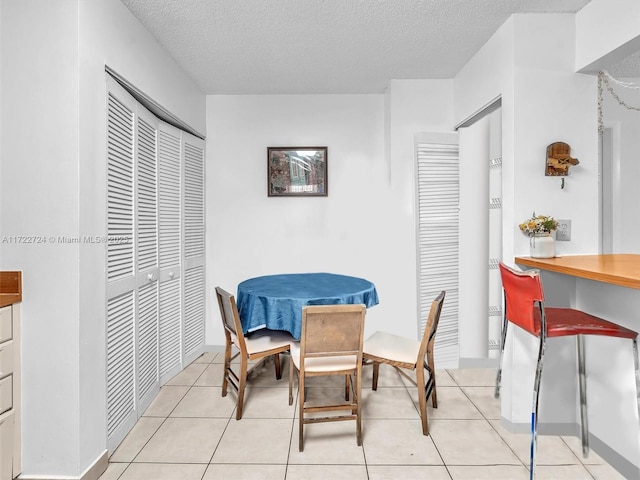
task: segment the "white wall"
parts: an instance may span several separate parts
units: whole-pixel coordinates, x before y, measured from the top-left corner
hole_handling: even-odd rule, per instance
[[[416,212],[416,180],[415,133],[453,132],[453,82],[449,80],[392,80],[389,85],[387,94],[390,167],[389,178],[392,193],[390,206],[395,223],[383,239],[389,246],[385,249],[392,255],[394,264],[401,265],[403,270],[403,277],[389,277],[389,300],[394,313],[386,317],[381,329],[411,338],[418,338],[419,330],[419,322],[426,320],[418,318],[417,277]],[[380,265],[381,276],[387,271],[385,265]],[[446,300],[443,309],[448,308]]]
[[[459,129],[460,149],[460,163],[459,186],[460,192],[459,237],[460,242],[458,292],[459,298],[458,318],[459,354],[462,366],[470,359],[483,359],[488,357],[488,321],[489,301],[488,276],[489,254],[489,174],[490,144],[490,117],[484,117],[470,126]]]
[[[1,90],[0,235],[98,235],[104,227],[104,63],[198,130],[207,130],[207,242],[208,293],[218,284],[233,290],[243,278],[280,271],[334,271],[367,277],[377,284],[381,303],[369,311],[367,330],[381,328],[410,336],[416,334],[413,134],[422,131],[447,131],[498,95],[502,95],[503,145],[504,259],[527,252],[527,242],[515,226],[532,209],[573,220],[573,241],[566,244],[564,253],[592,253],[596,247],[593,221],[595,214],[595,79],[573,74],[568,65],[574,30],[572,16],[518,16],[509,20],[453,80],[392,81],[386,95],[304,96],[210,96],[205,103],[203,95],[118,0],[3,0],[0,28]],[[79,475],[105,449],[104,358],[104,253],[91,246],[0,244],[0,268],[24,271],[23,332],[24,471],[33,475]],[[267,145],[321,144],[329,146],[329,198],[266,198],[266,149]],[[569,142],[582,165],[573,168],[566,188],[561,192],[558,180],[542,176],[544,147],[557,139]],[[209,296],[207,344],[223,344],[218,314]],[[616,22],[606,23],[609,36]],[[611,7],[607,13],[628,11]],[[609,0],[592,0],[601,5]]]
[[[106,167],[105,62],[197,130],[205,131],[205,97],[119,0],[3,0],[1,24],[2,169],[0,195],[0,235],[38,235],[48,239],[46,244],[0,244],[0,268],[23,270],[22,340],[23,370],[23,471],[25,475],[78,476],[106,451],[105,348],[105,246],[52,243],[49,237],[105,234],[105,171]]]
[[[529,217],[533,211],[572,221],[572,239],[568,242],[556,242],[556,254],[598,253],[599,239],[598,212],[598,181],[597,84],[595,75],[574,74],[574,15],[519,15],[514,17],[516,35],[515,39],[514,116],[515,173],[513,186],[516,209],[511,230],[515,235],[516,254],[528,254],[528,240],[515,225]],[[544,176],[547,145],[559,141],[570,144],[572,155],[580,160],[580,164],[571,168],[562,190],[560,178]]]
[[[624,108],[614,99],[608,90],[603,87],[603,119],[606,127],[612,128],[613,140],[613,180],[612,184],[613,210],[613,221],[612,244],[614,252],[625,253],[640,253],[640,221],[636,206],[640,200],[640,193],[637,188],[640,183],[640,163],[639,159],[640,145],[640,111]],[[638,90],[625,88],[610,81],[615,93],[630,106],[640,107],[640,94]],[[640,79],[622,79],[639,85]]]
[[[389,252],[380,251],[377,238],[384,237],[391,213],[386,200],[390,197],[383,154],[383,95],[294,96],[207,96],[207,257],[208,293],[218,285],[234,293],[241,280],[260,275],[294,272],[333,272],[367,278],[376,284],[382,304],[371,309],[368,318],[373,318],[385,308],[385,279],[377,273],[376,266]],[[328,146],[328,197],[299,198],[267,197],[267,146]],[[209,297],[207,344],[223,345],[223,335],[216,300]]]
[[[78,167],[80,176],[78,197],[79,229],[81,235],[106,234],[106,114],[105,65],[109,66],[163,107],[199,132],[205,133],[205,95],[119,0],[79,0],[78,40],[79,46],[79,123],[80,133]],[[87,245],[80,248],[79,274],[80,280],[79,345],[80,361],[79,381],[80,417],[80,469],[95,460],[97,451],[105,448],[106,433],[105,372],[105,250],[102,246]]]
[[[534,211],[572,220],[572,241],[557,243],[557,254],[598,253],[597,145],[596,104],[596,80],[594,76],[574,74],[574,16],[566,14],[548,15],[529,15],[512,16],[455,79],[456,119],[461,121],[497,95],[502,95],[503,127],[503,205],[504,259],[528,254],[528,240],[516,226]],[[580,166],[572,167],[564,189],[560,188],[561,179],[544,176],[546,146],[557,141],[563,141],[572,146],[572,154],[580,160]]]
[[[598,253],[597,139],[595,78],[573,73],[574,19],[573,15],[514,15],[497,32],[455,79],[456,121],[462,121],[498,95],[502,97],[502,130],[503,260],[511,264],[515,255],[529,255],[528,238],[520,232],[517,225],[531,215],[532,211],[573,220],[572,242],[557,242],[557,254],[576,253]],[[527,422],[530,414],[530,395],[533,378],[533,370],[525,348],[515,348],[506,354],[513,356],[506,364],[512,364],[503,377],[502,413],[504,417],[516,423]],[[572,154],[580,159],[580,165],[572,168],[564,189],[560,188],[560,179],[544,175],[546,146],[557,141],[567,142],[572,148]],[[511,389],[513,379],[517,379],[521,388]],[[516,338],[519,345],[527,345],[527,338]],[[513,342],[515,336],[512,331],[507,342]]]
[[[274,273],[324,271],[364,277],[375,283],[381,303],[367,312],[367,334],[381,328],[416,337],[417,325],[414,209],[414,166],[413,133],[426,129],[447,129],[451,124],[451,90],[449,81],[392,82],[390,96],[390,137],[392,141],[390,159],[385,157],[385,95],[208,96],[207,101],[207,256],[208,293],[218,285],[235,293],[238,283],[247,278]],[[267,197],[266,164],[267,146],[328,146],[328,197],[308,198]],[[223,337],[217,304],[209,297],[207,344],[223,345]]]
[[[78,245],[57,245],[48,237],[60,235],[74,236],[78,234],[79,215],[77,205],[79,176],[78,167],[78,86],[77,3],[66,1],[39,2],[31,1],[4,1],[2,15],[2,170],[0,230],[3,236],[33,235],[47,243],[0,243],[0,264],[2,269],[23,270],[22,339],[22,382],[23,468],[26,473],[38,463],[44,468],[40,471],[61,472],[55,465],[63,465],[71,472],[78,473],[79,429],[79,355],[78,332],[79,302]]]
[[[640,23],[640,3],[636,0],[592,0],[576,14],[575,19],[576,30],[575,71],[596,72],[616,62],[637,51],[640,47],[640,33],[637,28]]]
[[[515,106],[513,101],[514,81],[514,18],[510,17],[471,60],[463,67],[454,80],[454,99],[455,125],[460,124],[497,98],[501,96],[502,150],[502,173],[503,259],[513,258],[514,249],[514,236],[510,234],[513,228],[514,208],[514,190],[513,186],[514,168],[514,112]]]
[[[528,240],[516,226],[534,211],[572,220],[572,241],[556,243],[556,254],[586,254],[598,252],[598,174],[597,83],[595,75],[575,74],[575,19],[573,15],[556,14],[552,15],[515,15],[501,28],[455,79],[456,119],[465,119],[496,95],[496,88],[501,88],[503,119],[503,225],[504,261],[512,264],[514,255],[528,255]],[[535,342],[531,336],[512,328],[507,340],[502,395],[502,415],[509,421],[526,429],[529,422],[536,351]],[[540,418],[542,423],[565,421],[575,406],[566,400],[575,398],[575,383],[563,381],[554,383],[542,376]],[[565,180],[565,189],[560,189],[561,178],[544,176],[545,148],[555,141],[563,141],[572,146],[572,155],[580,159],[580,165],[571,168],[570,174]],[[555,366],[575,361],[575,347],[562,343],[547,351],[544,367],[553,370]],[[547,286],[551,305],[554,292],[553,283]],[[567,295],[562,301],[567,305],[574,299]],[[604,15],[600,21],[604,26],[608,22]]]

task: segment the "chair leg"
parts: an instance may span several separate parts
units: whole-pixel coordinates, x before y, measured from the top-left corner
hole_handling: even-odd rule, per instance
[[[345,374],[345,401],[349,401],[350,397],[351,383],[351,377],[348,373],[346,376]]]
[[[534,478],[535,459],[537,436],[538,412],[539,394],[541,379],[544,358],[545,344],[545,339],[541,337],[540,342],[538,358],[534,383],[533,400],[533,404],[531,422],[531,434],[532,432],[530,451],[530,480]]]
[[[231,360],[231,349],[232,349],[229,338],[226,342],[225,353],[225,359],[223,375],[222,392],[222,397],[225,397],[227,394],[229,380],[228,382],[228,374],[230,366]]]
[[[501,339],[501,349],[500,354],[499,365],[496,378],[496,382],[494,394],[494,398],[499,398],[500,395],[501,379],[503,360],[505,342],[506,340],[507,328],[508,322],[505,315],[503,318],[503,323]]]
[[[580,405],[581,425],[581,439],[583,456],[587,459],[589,452],[589,439],[588,426],[586,381],[585,360],[585,356],[584,335],[577,335],[576,339],[577,343],[578,362],[579,382]]]
[[[356,410],[356,425],[357,445],[360,446],[362,445],[362,434],[361,411],[361,371],[356,373],[354,399],[357,405]]]
[[[425,384],[425,377],[423,365],[421,365],[416,368],[416,378],[417,390],[419,402],[419,406],[422,428],[423,435],[429,435],[428,427],[427,414],[427,409],[426,404],[427,402]]]
[[[304,414],[304,404],[305,400],[304,389],[304,376],[299,373],[298,376],[298,380],[299,394],[298,392],[299,400],[299,452],[303,452],[303,436]]]
[[[242,418],[243,410],[244,397],[247,378],[247,374],[248,362],[247,358],[243,357],[240,363],[240,372],[238,388],[238,394],[236,414],[236,420],[240,420]]]
[[[427,361],[429,368],[429,372],[432,383],[432,394],[431,392],[432,406],[433,408],[437,408],[437,390],[435,370],[434,356],[432,350],[427,350]]]
[[[639,416],[640,419],[640,363],[639,359],[638,350],[637,338],[633,338],[633,348],[634,362],[635,372],[636,388],[637,404]]]
[[[374,362],[373,365],[373,373],[372,386],[372,390],[376,391],[378,386],[378,377],[380,364],[378,362]]]
[[[281,379],[281,368],[280,357],[278,353],[274,354],[274,359],[275,367],[276,379],[279,380]]]
[[[291,357],[289,360],[289,405],[292,405],[293,401],[293,381],[294,367],[293,360]]]

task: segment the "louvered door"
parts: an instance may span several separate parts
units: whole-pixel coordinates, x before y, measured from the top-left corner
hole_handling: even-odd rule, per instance
[[[204,339],[205,270],[204,259],[204,141],[160,121],[108,76],[107,163],[107,231],[109,239],[107,246],[107,306],[107,443],[110,451],[114,450],[157,394],[160,386],[203,351]]]
[[[184,321],[183,344],[183,362],[188,363],[201,353],[201,347],[204,343],[204,336],[205,268],[204,189],[204,141],[183,132],[184,175],[183,184],[184,259]]]
[[[135,212],[134,193],[135,117],[136,101],[116,85],[112,84],[108,92],[107,143],[107,287],[106,324],[107,384],[107,436],[110,447],[118,443],[136,422],[135,363],[135,294],[136,286],[134,252],[134,226]]]
[[[159,279],[160,296],[159,321],[159,364],[161,385],[181,370],[182,307],[181,243],[181,164],[181,131],[161,122],[159,132],[158,171],[159,205],[158,217],[159,225],[159,264],[160,268]]]
[[[437,134],[433,143],[427,138],[417,143],[417,196],[418,204],[417,213],[419,301],[419,335],[423,332],[431,303],[440,291],[446,290],[446,298],[441,315],[434,349],[435,361],[439,368],[450,368],[458,366],[458,264],[459,246],[458,237],[459,197],[459,151],[456,134]]]
[[[113,449],[128,432],[159,390],[158,344],[158,253],[157,198],[157,140],[158,120],[134,100],[127,92],[114,82],[108,82],[107,154],[107,232],[108,236],[107,253],[107,433],[109,449]]]
[[[136,264],[137,309],[136,322],[136,351],[138,412],[143,412],[159,390],[158,339],[158,232],[157,153],[158,119],[138,104],[136,120],[136,154],[134,163],[136,175],[135,195],[136,203],[136,227],[135,246],[137,259]]]

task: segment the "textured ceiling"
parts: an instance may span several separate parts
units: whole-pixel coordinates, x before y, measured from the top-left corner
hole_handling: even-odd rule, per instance
[[[619,78],[640,78],[640,51],[633,54],[614,64],[607,68],[607,71],[613,76]]]
[[[513,13],[554,12],[576,12],[591,0],[121,0],[124,4],[157,39],[175,60],[207,94],[273,94],[382,93],[391,79],[452,78]]]

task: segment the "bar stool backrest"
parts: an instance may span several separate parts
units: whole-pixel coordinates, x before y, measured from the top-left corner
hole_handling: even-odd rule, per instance
[[[544,300],[544,294],[542,284],[538,270],[530,270],[522,272],[514,270],[501,263],[499,264],[502,282],[505,294],[505,315],[507,320],[517,325],[532,334],[538,336],[541,330],[540,321],[540,312],[536,305],[536,301],[540,305]]]

